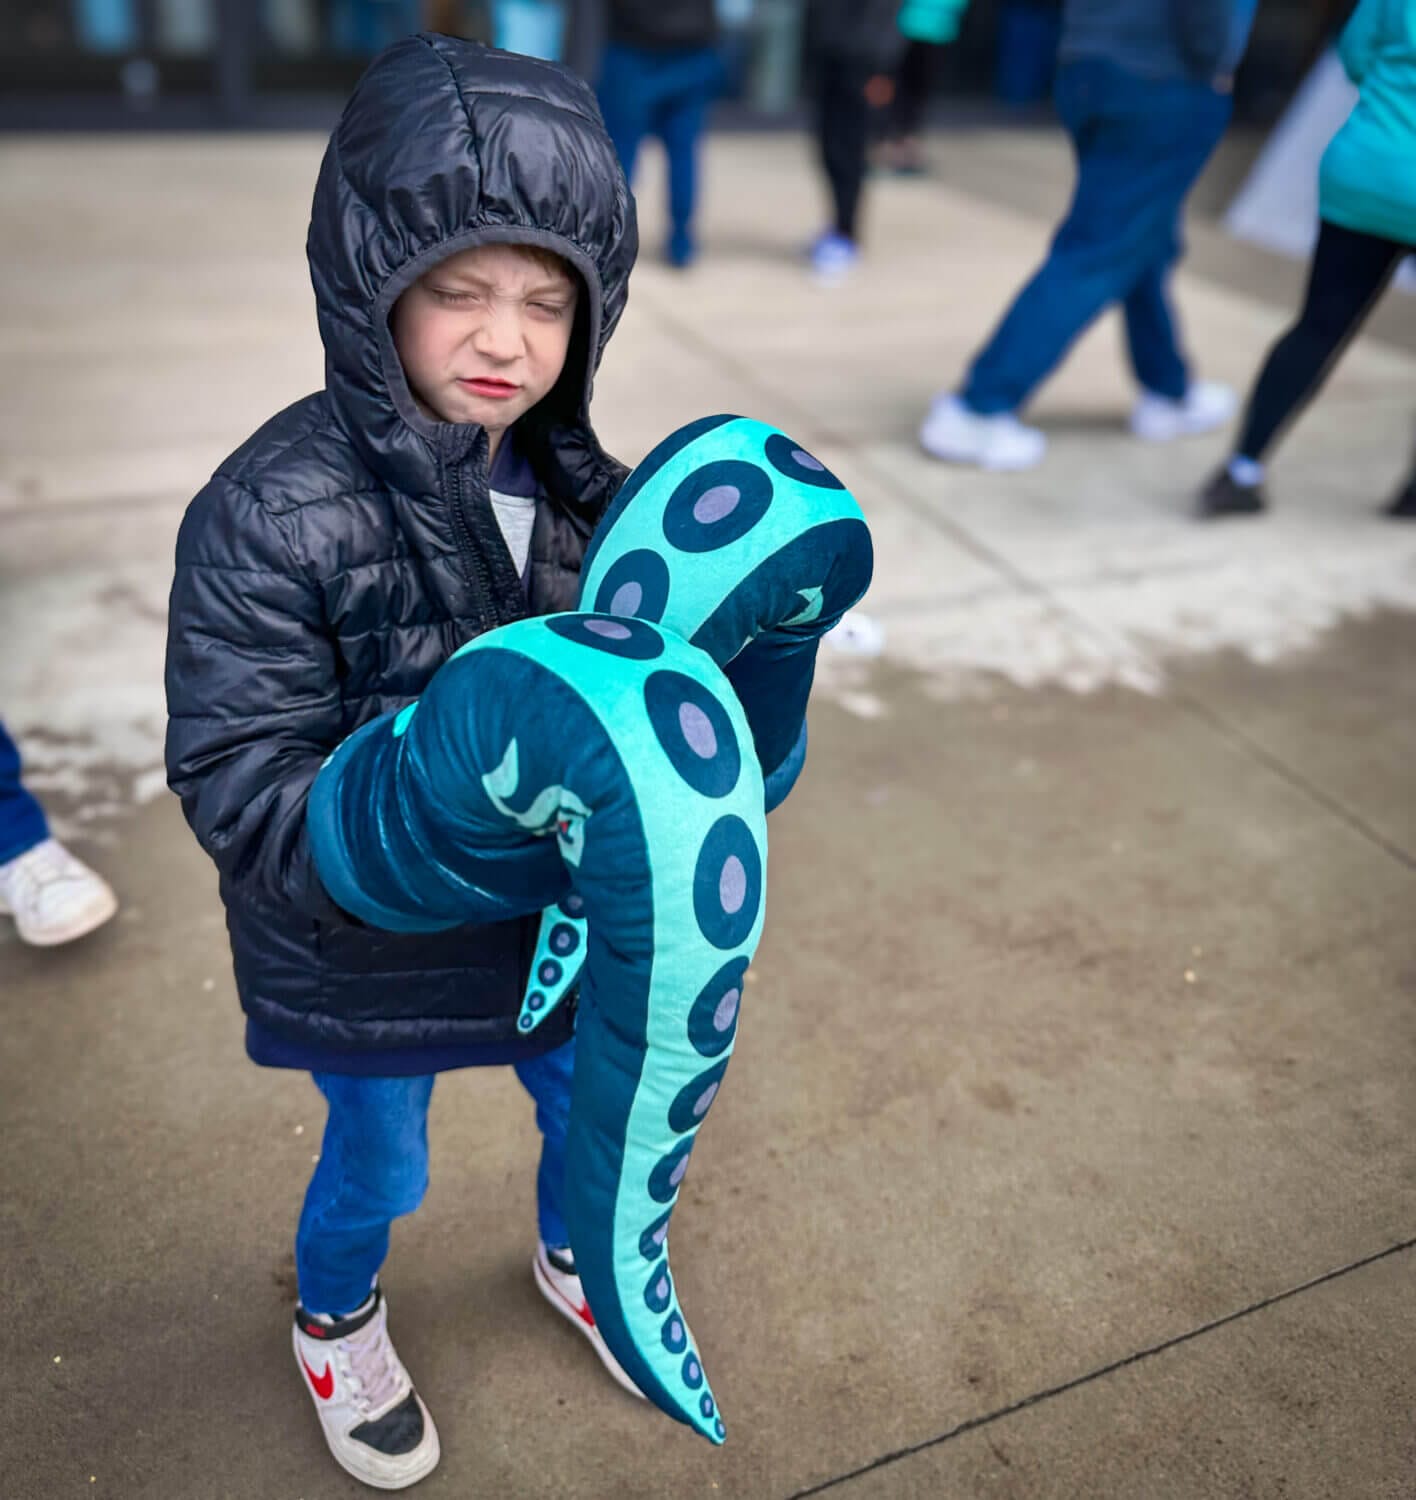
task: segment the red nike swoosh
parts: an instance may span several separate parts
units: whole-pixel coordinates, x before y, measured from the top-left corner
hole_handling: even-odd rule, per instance
[[[304,1359],[302,1354],[301,1362],[309,1378],[316,1395],[323,1400],[329,1400],[333,1394],[334,1380],[331,1366],[327,1361],[323,1375],[317,1376]]]
[[[587,1302],[583,1302],[578,1307],[556,1287],[553,1280],[548,1276],[547,1283],[558,1298],[582,1321],[590,1328],[595,1328],[595,1321]]]

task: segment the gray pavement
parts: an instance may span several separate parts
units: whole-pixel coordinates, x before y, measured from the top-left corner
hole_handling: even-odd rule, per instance
[[[730,1424],[720,1451],[621,1395],[531,1287],[535,1127],[514,1080],[497,1070],[443,1079],[433,1110],[433,1184],[424,1210],[398,1227],[386,1276],[398,1344],[439,1422],[445,1459],[418,1493],[430,1496],[1041,1497],[1403,1497],[1416,1491],[1416,1094],[1416,672],[1416,533],[1375,518],[1410,456],[1416,363],[1402,303],[1353,349],[1273,467],[1273,516],[1206,530],[1185,513],[1223,438],[1146,449],[1123,433],[1129,389],[1114,326],[1090,333],[1035,406],[1053,447],[1045,467],[1008,478],[945,470],[918,455],[911,435],[929,395],[949,383],[1043,248],[1066,162],[1052,138],[976,132],[939,142],[939,180],[872,185],[870,263],[831,293],[807,284],[793,253],[822,211],[804,142],[785,136],[715,139],[707,159],[705,261],[683,278],[654,265],[662,198],[653,157],[640,196],[646,255],[596,391],[602,437],[629,461],[692,416],[729,409],[780,422],[853,485],[875,529],[879,572],[866,607],[889,632],[879,661],[823,652],[807,778],[773,823],[770,917],[733,1066],[677,1210],[676,1274]],[[173,535],[184,502],[226,450],[321,376],[301,247],[319,141],[303,137],[12,140],[1,157],[0,633],[0,702],[63,833],[114,877],[125,906],[110,928],[65,951],[25,951],[0,927],[3,1349],[14,1411],[0,1439],[4,1496],[334,1497],[361,1493],[327,1459],[287,1349],[293,1220],[320,1136],[320,1101],[307,1080],[245,1063],[214,876],[161,785],[161,641]],[[1270,260],[1201,225],[1177,296],[1203,372],[1244,386],[1286,316]]]

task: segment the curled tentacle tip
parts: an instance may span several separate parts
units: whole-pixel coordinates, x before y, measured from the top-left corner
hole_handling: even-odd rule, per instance
[[[692,1404],[690,1422],[694,1429],[716,1446],[722,1445],[725,1440],[726,1429],[714,1397],[705,1389]]]

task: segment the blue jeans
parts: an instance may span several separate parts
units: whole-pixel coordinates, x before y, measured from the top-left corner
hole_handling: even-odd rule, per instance
[[[0,721],[0,864],[6,863],[29,850],[48,836],[48,829],[44,813],[38,802],[23,786],[20,779],[21,764],[18,750]]]
[[[669,209],[672,236],[684,248],[691,246],[691,226],[697,192],[697,149],[709,104],[721,83],[722,65],[715,50],[707,48],[652,50],[611,43],[604,48],[598,95],[604,120],[627,179],[632,180],[639,147],[645,135],[655,134],[662,140],[668,157]]]
[[[309,1311],[334,1316],[352,1311],[366,1299],[387,1253],[392,1220],[417,1209],[428,1183],[427,1117],[435,1075],[389,1078],[317,1073],[313,1078],[329,1106],[320,1159],[308,1187],[296,1237],[296,1266],[301,1304]],[[536,1121],[543,1138],[537,1181],[538,1228],[548,1246],[565,1246],[569,1241],[563,1217],[565,1151],[574,1060],[574,1040],[551,1052],[514,1066],[518,1078],[536,1103]]]
[[[1231,98],[1199,83],[1142,78],[1098,58],[1065,63],[1057,74],[1056,104],[1077,156],[1077,179],[1073,200],[1042,267],[1021,292],[984,349],[976,357],[961,395],[964,403],[978,414],[993,414],[1018,410],[1061,360],[1075,339],[1113,302],[1123,304],[1129,355],[1135,376],[1145,390],[1176,400],[1184,396],[1190,379],[1165,295],[1169,270],[1181,253],[1180,217],[1184,199],[1224,131],[1231,110]]]

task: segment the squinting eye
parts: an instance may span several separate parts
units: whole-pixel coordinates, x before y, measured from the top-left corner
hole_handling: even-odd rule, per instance
[[[543,314],[558,319],[568,311],[566,305],[537,302],[529,305],[535,310]]]
[[[476,300],[474,294],[466,292],[460,292],[439,288],[428,288],[435,299],[444,304],[451,305],[464,305]]]

